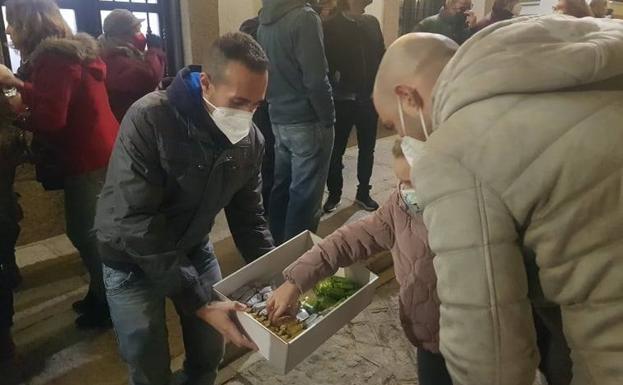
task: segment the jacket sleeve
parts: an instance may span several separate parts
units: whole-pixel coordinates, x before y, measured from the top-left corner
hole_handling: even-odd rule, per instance
[[[66,127],[70,104],[74,93],[82,78],[82,66],[74,61],[57,55],[46,55],[38,59],[34,76],[34,82],[26,82],[20,90],[24,104],[30,108],[29,127],[38,132],[52,132],[60,130]],[[45,70],[45,74],[40,73]]]
[[[316,245],[309,251],[300,257],[283,271],[285,279],[296,284],[302,293],[307,292],[318,282],[334,274],[341,267],[346,267],[371,257],[378,253],[392,248],[395,238],[395,233],[391,218],[393,208],[390,200],[374,213],[360,220],[340,228]]]
[[[376,17],[372,16],[371,15],[371,19],[374,26],[376,40],[375,43],[375,48],[379,55],[379,59],[381,59],[386,51],[385,42],[381,26],[379,21]]]
[[[113,184],[114,204],[110,215],[116,215],[115,233],[112,240],[108,240],[111,246],[131,258],[131,262],[137,264],[149,279],[166,288],[166,294],[179,301],[184,312],[191,314],[211,300],[212,287],[204,287],[195,268],[185,254],[176,248],[176,242],[168,235],[166,219],[160,210],[164,197],[165,176],[160,164],[160,158],[154,130],[144,112],[132,107],[122,122],[119,135],[109,165],[107,177],[107,185]],[[98,215],[107,215],[98,211]]]
[[[325,50],[325,55],[327,62],[328,74],[328,78],[331,85],[334,90],[336,83],[335,75],[338,70],[336,67],[335,50],[334,41],[334,37],[332,33],[331,26],[326,23],[323,23],[323,42]]]
[[[257,167],[257,169],[253,176],[244,187],[235,194],[225,210],[226,217],[234,240],[237,247],[240,251],[245,261],[250,262],[260,257],[270,251],[274,248],[274,242],[270,233],[264,213],[261,190],[262,186],[261,171],[261,167]]]
[[[428,19],[421,20],[414,28],[412,32],[425,32],[434,33],[435,31],[434,25],[435,23],[429,19],[427,18]]]
[[[322,25],[319,16],[312,12],[303,12],[296,22],[295,40],[294,44],[295,50],[295,55],[302,74],[303,82],[306,89],[310,102],[314,109],[319,120],[327,127],[333,127],[335,120],[335,112],[332,95],[332,91],[328,77],[328,66],[324,49]]]
[[[533,320],[528,294],[527,277],[514,219],[499,196],[455,159],[428,151],[414,166],[412,178],[417,181],[416,193],[425,210],[424,219],[429,232],[430,247],[435,254],[434,264],[438,279],[437,288],[440,301],[440,347],[455,385],[532,385],[538,360]]]
[[[165,56],[163,51],[158,48],[152,48],[147,51],[142,59],[132,58],[119,54],[114,55],[106,60],[107,67],[107,87],[110,92],[139,92],[147,93],[155,90],[162,79],[164,73],[165,61]]]

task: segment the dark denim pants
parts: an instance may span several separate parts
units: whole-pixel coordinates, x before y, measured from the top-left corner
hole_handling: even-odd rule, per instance
[[[452,385],[452,381],[449,373],[446,367],[445,361],[443,357],[440,353],[434,353],[419,347],[417,351],[418,375],[419,385]]]
[[[169,345],[165,309],[166,289],[152,282],[139,272],[123,272],[104,265],[103,271],[108,301],[121,356],[129,368],[131,385],[168,385],[171,380]],[[222,360],[224,352],[224,342],[222,336],[214,329],[195,316],[183,313],[174,301],[181,324],[186,356],[184,367],[188,385],[212,385],[216,378],[218,367]],[[210,285],[218,282],[221,278],[220,268],[214,255],[212,246],[208,242],[189,257],[198,271],[200,278]]]
[[[89,291],[99,302],[105,302],[105,293],[102,275],[102,266],[97,247],[97,243],[94,228],[94,220],[98,196],[102,189],[105,177],[105,170],[102,169],[80,175],[65,178],[64,187],[66,230],[67,236],[78,251],[85,267],[90,276]]]
[[[275,175],[270,207],[269,220],[271,231],[276,243],[280,244],[306,230],[316,231],[320,220],[322,199],[327,176],[334,138],[334,129],[316,122],[287,125],[272,124],[275,137]]]
[[[356,128],[358,147],[357,173],[359,188],[362,192],[368,192],[374,163],[374,154],[377,134],[378,116],[372,100],[361,100],[335,101],[336,117],[334,145],[327,182],[327,186],[330,194],[341,196],[343,185],[343,158],[353,126]]]

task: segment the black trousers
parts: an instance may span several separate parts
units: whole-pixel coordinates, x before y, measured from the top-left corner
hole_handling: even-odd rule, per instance
[[[537,335],[537,343],[541,357],[539,368],[546,378],[549,385],[570,385],[572,378],[572,362],[570,356],[570,350],[563,332],[563,327],[560,308],[556,306],[547,307],[545,306],[533,306],[535,326]]]
[[[15,259],[15,245],[19,235],[20,229],[18,223],[21,216],[21,211],[18,205],[17,198],[13,190],[13,185],[15,174],[15,167],[9,167],[5,164],[0,166],[0,329],[9,329],[13,324],[12,320],[14,312],[13,303],[13,290],[19,283],[20,279]],[[5,159],[0,159],[3,163]]]
[[[378,115],[371,99],[366,100],[346,101],[335,100],[336,117],[334,145],[327,182],[328,191],[334,195],[341,195],[343,187],[343,158],[352,128],[356,128],[358,144],[358,154],[357,173],[360,191],[368,192],[370,188],[370,180],[373,169],[378,120]]]
[[[14,307],[13,296],[13,291],[6,287],[0,285],[0,331],[10,329],[13,324]]]
[[[255,124],[259,129],[264,137],[265,141],[265,152],[262,165],[262,194],[265,214],[267,217],[270,207],[270,197],[274,181],[274,169],[275,157],[274,152],[275,140],[270,119],[268,103],[264,102],[259,106],[254,115],[253,120]]]
[[[434,353],[418,347],[417,352],[418,374],[419,385],[452,385],[452,381],[446,366],[443,356],[439,353]]]

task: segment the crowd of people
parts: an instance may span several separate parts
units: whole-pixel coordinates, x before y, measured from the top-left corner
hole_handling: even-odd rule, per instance
[[[357,203],[372,214],[335,231],[282,272],[285,283],[274,292],[266,307],[273,321],[294,310],[299,296],[338,269],[391,249],[399,288],[400,319],[407,337],[417,349],[419,383],[426,385],[531,385],[538,367],[551,385],[623,384],[623,264],[621,257],[623,158],[617,155],[623,142],[623,22],[603,19],[609,14],[605,1],[561,0],[554,10],[569,15],[511,20],[522,12],[520,0],[495,0],[491,13],[478,21],[470,0],[447,0],[438,14],[425,19],[386,50],[379,20],[364,13],[371,0],[320,1],[310,5],[304,0],[265,0],[258,16],[243,23],[240,32],[221,35],[197,64],[188,66],[166,81],[162,39],[140,33],[141,20],[125,10],[115,10],[105,19],[99,40],[70,30],[53,0],[8,0],[6,29],[23,60],[17,75],[1,65],[0,192],[0,359],[11,360],[15,348],[11,338],[13,291],[22,280],[14,256],[21,212],[13,186],[16,167],[28,152],[37,166],[37,178],[46,189],[64,189],[67,234],[82,258],[91,280],[86,298],[74,304],[78,328],[114,327],[122,359],[128,364],[131,385],[165,385],[171,379],[165,300],[171,298],[181,323],[186,354],[184,370],[190,384],[214,384],[226,341],[251,349],[257,346],[232,322],[232,312],[245,310],[245,305],[214,299],[211,286],[222,278],[210,235],[217,214],[224,210],[235,244],[248,263],[305,230],[316,231],[321,215],[338,209],[344,184],[342,160],[353,126],[358,138]],[[393,150],[397,189],[380,207],[370,194],[378,121],[399,135]],[[32,143],[26,143],[24,130],[33,133]]]

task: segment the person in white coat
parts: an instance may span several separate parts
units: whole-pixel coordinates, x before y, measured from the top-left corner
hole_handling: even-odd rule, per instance
[[[406,146],[414,161],[412,173],[418,203],[423,209],[438,280],[438,294],[441,301],[440,346],[455,385],[532,385],[539,360],[532,307],[553,309],[559,319],[558,332],[563,332],[570,348],[573,365],[573,385],[621,385],[623,381],[623,151],[623,22],[617,21],[550,16],[503,21],[481,32],[458,49],[437,35],[406,35],[389,48],[377,76],[374,99],[382,121],[411,137]],[[390,64],[394,55],[412,55],[411,66]]]

